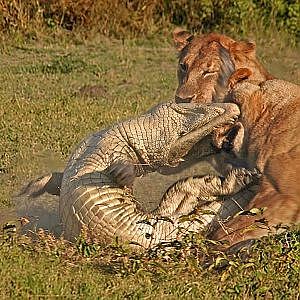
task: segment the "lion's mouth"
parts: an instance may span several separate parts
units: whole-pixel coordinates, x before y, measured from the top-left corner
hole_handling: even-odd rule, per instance
[[[226,152],[232,152],[236,154],[238,154],[242,146],[243,141],[244,137],[244,129],[243,125],[239,122],[234,122],[236,123],[232,124],[225,125],[215,130],[214,131],[212,135],[212,140],[213,144],[217,149],[222,150]]]

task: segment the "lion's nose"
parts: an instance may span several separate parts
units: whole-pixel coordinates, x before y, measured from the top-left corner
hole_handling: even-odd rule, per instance
[[[179,85],[177,88],[175,95],[175,101],[178,103],[185,103],[190,102],[194,95],[194,93],[191,93],[190,89],[188,85],[184,84],[185,85]]]
[[[178,103],[187,103],[192,102],[192,101],[194,97],[195,96],[187,97],[183,97],[179,95],[176,94],[175,97],[175,102]]]

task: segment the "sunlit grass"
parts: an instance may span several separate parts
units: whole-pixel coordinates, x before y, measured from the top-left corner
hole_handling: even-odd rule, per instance
[[[40,153],[46,150],[50,150],[56,154],[58,160],[67,158],[72,148],[85,136],[90,133],[119,120],[124,119],[142,112],[155,103],[172,99],[176,85],[175,69],[176,65],[176,58],[173,49],[167,44],[158,44],[157,47],[137,46],[131,42],[123,44],[119,41],[99,43],[75,46],[71,44],[67,47],[49,44],[43,45],[25,45],[16,48],[12,47],[6,49],[1,55],[2,65],[0,95],[0,151],[1,155],[0,166],[2,173],[0,180],[4,180],[5,191],[0,195],[0,202],[8,204],[11,194],[27,179],[44,170],[35,165]],[[98,86],[98,95],[82,94],[79,89],[90,86]],[[52,169],[50,164],[47,169]]]
[[[0,101],[0,209],[0,224],[14,218],[5,213],[22,186],[31,179],[50,171],[61,169],[76,144],[88,134],[118,121],[141,113],[156,103],[172,99],[176,86],[176,54],[169,41],[143,40],[110,41],[106,38],[78,43],[59,41],[14,44],[9,42],[1,46]],[[268,239],[263,245],[259,245],[253,257],[245,263],[238,259],[220,270],[202,268],[198,257],[193,255],[150,258],[125,252],[119,248],[109,249],[97,249],[87,258],[78,247],[54,241],[54,247],[46,236],[37,246],[22,240],[11,243],[0,238],[0,298],[19,298],[42,297],[46,298],[57,297],[93,299],[104,297],[118,299],[162,298],[173,299],[179,298],[224,299],[255,297],[259,298],[292,299],[299,297],[299,231],[295,230],[287,237],[283,235],[280,239]],[[282,45],[279,41],[266,41],[266,48],[258,46],[260,55],[266,67],[278,77],[300,83],[299,51]]]

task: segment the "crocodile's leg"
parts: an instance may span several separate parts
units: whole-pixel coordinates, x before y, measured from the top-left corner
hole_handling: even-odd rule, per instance
[[[206,230],[215,222],[220,218],[221,210],[224,205],[224,200],[227,198],[237,194],[242,190],[244,191],[250,186],[257,184],[258,180],[261,176],[257,169],[250,170],[243,168],[237,168],[230,171],[226,177],[215,176],[209,175],[205,176],[201,179],[194,179],[192,186],[192,190],[199,190],[199,193],[197,197],[198,203],[195,210],[193,213],[193,217],[190,222],[185,222],[181,223],[181,231],[189,230],[187,231],[199,232],[205,228]],[[187,201],[183,201],[180,206],[180,208],[175,212],[179,215],[186,214],[190,205]],[[205,183],[201,183],[202,179]]]
[[[250,170],[243,168],[237,168],[231,170],[225,178],[220,176],[211,175],[190,177],[178,181],[167,190],[160,203],[158,208],[153,213],[158,214],[162,214],[166,216],[181,215],[188,214],[191,210],[191,208],[196,206],[195,203],[199,203],[199,201],[208,202],[221,200],[220,196],[232,195],[237,193],[249,184],[255,181],[260,177],[260,173],[256,169]],[[193,197],[194,201],[191,200]]]
[[[30,182],[27,186],[23,188],[19,194],[19,196],[23,196],[24,195],[29,196],[34,198],[39,196],[46,192],[52,195],[54,195],[59,196],[60,194],[61,185],[63,176],[63,172],[54,172],[40,177]]]
[[[153,219],[156,218],[155,229],[151,234],[152,240],[152,245],[157,243],[162,240],[171,240],[177,238],[177,234],[184,229],[198,232],[211,222],[220,209],[222,205],[223,196],[231,195],[237,193],[249,184],[257,182],[260,174],[256,169],[252,170],[248,170],[244,168],[240,168],[231,170],[225,178],[212,175],[197,177],[189,177],[183,180],[176,182],[165,194],[158,208],[152,212]],[[180,217],[187,215],[194,212],[197,214],[197,219],[180,223],[178,223]],[[170,220],[174,221],[173,225]]]

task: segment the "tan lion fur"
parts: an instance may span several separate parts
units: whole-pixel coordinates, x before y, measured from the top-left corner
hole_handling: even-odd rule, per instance
[[[262,215],[256,216],[239,216],[226,223],[226,230],[220,229],[213,233],[211,237],[217,239],[223,239],[229,236],[231,244],[247,239],[260,237],[274,231],[274,225],[288,225],[300,222],[300,109],[300,86],[278,79],[267,81],[259,86],[244,82],[237,85],[231,94],[232,100],[240,106],[242,114],[240,119],[245,128],[245,135],[244,144],[240,154],[247,159],[249,166],[256,166],[263,174],[257,195],[253,198],[245,209],[250,210],[254,208],[266,208]]]
[[[227,95],[227,100],[237,103],[241,110],[241,121],[245,130],[244,142],[240,154],[242,158],[246,159],[250,167],[257,166],[263,174],[259,187],[258,192],[245,209],[249,210],[253,208],[267,208],[261,216],[242,215],[232,219],[221,228],[212,233],[211,238],[218,239],[229,239],[231,244],[247,239],[260,237],[269,233],[270,229],[274,231],[274,225],[296,223],[300,222],[300,99],[300,87],[289,82],[275,79],[265,70],[255,57],[255,45],[251,43],[237,42],[224,35],[213,34],[177,39],[178,36],[184,36],[179,29],[174,31],[174,40],[179,51],[179,70],[183,68],[180,64],[186,63],[185,69],[186,77],[180,78],[183,74],[180,70],[178,75],[179,83],[177,94],[178,99],[199,102],[210,102],[213,98],[213,90],[208,92],[204,95],[202,90],[211,89],[216,85],[217,75],[208,75],[204,78],[200,76],[213,63],[215,70],[221,70],[221,61],[219,48],[223,47],[228,51],[237,71],[229,78],[229,86],[234,89]]]

